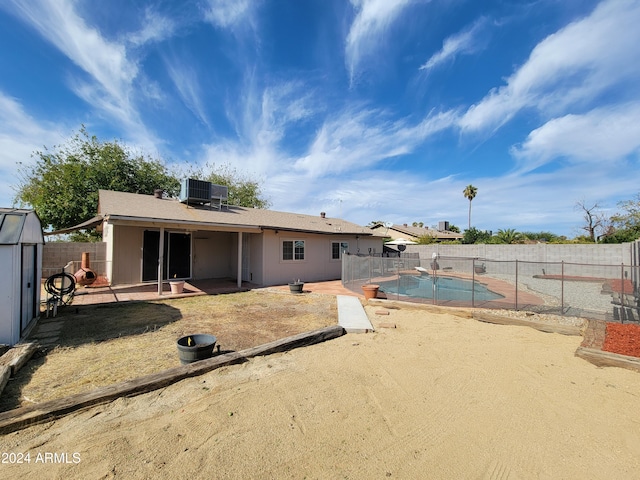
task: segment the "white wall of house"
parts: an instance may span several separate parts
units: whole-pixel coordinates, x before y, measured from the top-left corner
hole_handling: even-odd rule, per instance
[[[223,278],[236,277],[236,269],[234,269],[237,264],[236,255],[237,233],[225,232],[215,232],[199,231],[192,233],[192,261],[193,265],[192,274],[192,278],[197,279]],[[235,252],[230,255],[229,252]]]
[[[265,234],[243,234],[246,235],[250,235],[249,252],[248,252],[250,264],[247,281],[259,285],[264,285],[264,261],[265,255],[264,246],[265,242],[264,238]]]
[[[142,260],[143,229],[136,227],[112,225],[113,243],[116,247],[112,254],[112,277],[110,277],[112,284],[116,285],[121,284],[131,284],[140,283],[142,276]]]
[[[333,243],[348,244],[348,250],[352,253],[368,253],[370,248],[378,252],[382,252],[382,240],[378,238],[341,235],[319,235],[282,231],[265,231],[263,235],[263,249],[264,253],[263,264],[263,285],[278,285],[285,284],[298,279],[307,282],[341,279],[342,259],[333,259]],[[304,259],[289,260],[283,259],[283,243],[294,241],[304,241]]]
[[[342,264],[341,258],[333,258],[333,243],[348,244],[348,248],[351,253],[378,253],[382,251],[382,239],[374,237],[361,237],[341,235],[326,235],[266,230],[262,234],[243,233],[247,238],[244,244],[248,251],[243,251],[243,256],[248,256],[248,267],[244,271],[244,280],[259,285],[274,285],[285,284],[297,278],[307,282],[340,279]],[[221,278],[238,279],[238,232],[202,231],[191,231],[192,253],[192,279]],[[109,225],[104,232],[104,238],[108,245],[106,256],[110,269],[109,278],[113,285],[132,284],[142,282],[142,251],[144,226]],[[283,260],[283,241],[295,241],[303,240],[305,245],[304,260]],[[179,231],[167,228],[166,231]]]

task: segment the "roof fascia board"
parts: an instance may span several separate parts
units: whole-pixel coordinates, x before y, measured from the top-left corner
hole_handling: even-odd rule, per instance
[[[260,227],[256,226],[201,222],[194,222],[178,220],[172,220],[152,218],[128,217],[108,215],[105,217],[107,222],[113,225],[141,226],[164,227],[172,227],[190,229],[218,231],[223,231],[236,232],[240,231],[250,233],[261,233]]]
[[[263,226],[262,229],[265,230],[282,231],[287,232],[298,233],[319,234],[323,235],[340,236],[338,235],[347,236],[373,236],[373,233],[359,232],[346,232],[342,231],[334,232],[328,232],[316,230],[312,230],[298,229],[278,227],[268,226]]]

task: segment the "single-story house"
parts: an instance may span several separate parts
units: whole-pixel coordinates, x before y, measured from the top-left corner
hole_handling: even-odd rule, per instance
[[[445,228],[439,229],[441,228],[435,229],[427,227],[411,226],[405,224],[401,225],[395,224],[388,226],[382,223],[378,223],[370,228],[378,232],[384,236],[393,240],[400,238],[413,241],[418,241],[419,237],[427,235],[433,237],[438,242],[456,240],[461,240],[464,236],[459,233],[453,232]],[[447,222],[440,222],[442,223],[447,224]]]
[[[369,254],[383,251],[383,235],[368,228],[320,213],[316,216],[216,204],[192,204],[158,194],[147,195],[100,190],[98,215],[83,225],[97,225],[106,244],[106,273],[111,285],[133,284],[141,282],[157,282],[160,287],[161,280],[192,279],[234,278],[240,287],[242,281],[264,286],[285,284],[298,279],[308,282],[341,279],[343,252]]]

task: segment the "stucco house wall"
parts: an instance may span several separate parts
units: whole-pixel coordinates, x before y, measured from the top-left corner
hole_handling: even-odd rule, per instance
[[[332,243],[338,243],[343,244],[347,243],[351,252],[355,253],[358,248],[375,248],[381,252],[382,244],[381,239],[367,240],[353,236],[312,235],[303,233],[266,231],[263,236],[264,246],[264,267],[263,271],[268,273],[263,277],[263,285],[275,285],[287,283],[298,279],[308,282],[341,279],[342,259],[333,259]],[[305,249],[304,260],[283,260],[283,242],[301,240],[305,242]]]

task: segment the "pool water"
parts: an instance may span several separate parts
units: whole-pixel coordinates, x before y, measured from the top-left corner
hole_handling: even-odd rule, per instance
[[[408,275],[406,276],[401,276],[398,281],[380,282],[380,290],[386,293],[404,295],[414,298],[433,299],[435,294],[436,300],[443,300],[472,301],[472,296],[474,301],[485,301],[496,300],[504,298],[503,296],[490,290],[483,284],[469,280],[449,277],[415,276]]]

